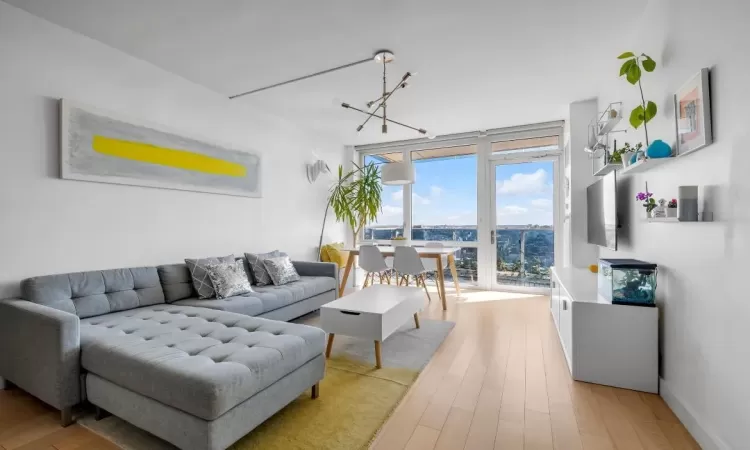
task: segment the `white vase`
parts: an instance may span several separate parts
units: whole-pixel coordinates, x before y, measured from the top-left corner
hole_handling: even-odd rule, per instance
[[[667,217],[670,218],[676,218],[677,216],[677,208],[667,208]]]
[[[653,210],[649,210],[647,209],[646,211],[646,215],[647,219],[652,219],[653,217]]]

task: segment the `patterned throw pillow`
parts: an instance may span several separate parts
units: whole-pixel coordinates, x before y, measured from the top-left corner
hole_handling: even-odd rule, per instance
[[[208,264],[206,268],[210,279],[216,292],[216,296],[220,299],[253,292],[242,261],[234,261],[230,263]]]
[[[185,262],[189,269],[194,287],[200,299],[207,299],[215,297],[215,291],[206,269],[206,265],[224,263],[233,263],[235,259],[234,255],[229,255],[224,257],[213,257],[197,259],[185,259]]]
[[[287,256],[287,254],[279,251],[278,249],[271,252],[257,254],[245,253],[245,256],[253,273],[254,283],[258,286],[263,286],[272,284],[272,281],[262,261],[266,259],[283,256]]]
[[[301,279],[288,256],[281,256],[262,260],[274,285],[282,285]]]

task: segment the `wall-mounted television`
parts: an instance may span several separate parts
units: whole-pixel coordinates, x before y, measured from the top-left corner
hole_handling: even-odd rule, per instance
[[[613,250],[617,250],[617,207],[616,184],[616,172],[612,171],[591,185],[587,189],[587,208],[588,240],[589,243],[608,248]]]

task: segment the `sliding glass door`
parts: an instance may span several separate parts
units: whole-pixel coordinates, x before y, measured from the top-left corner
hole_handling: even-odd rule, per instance
[[[549,268],[554,265],[555,257],[554,184],[555,162],[551,160],[536,160],[531,162],[494,161],[493,166],[494,177],[492,226],[490,231],[491,241],[492,266],[494,270],[493,288],[505,290],[519,288],[549,288]]]
[[[557,186],[559,136],[550,136],[500,141],[493,143],[490,160],[491,202],[489,247],[493,289],[545,292],[549,286],[549,268],[555,264],[555,229],[559,194]]]

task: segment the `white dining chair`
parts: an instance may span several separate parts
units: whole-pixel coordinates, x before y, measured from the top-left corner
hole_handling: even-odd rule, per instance
[[[391,268],[387,265],[383,256],[379,249],[373,245],[361,245],[359,251],[358,266],[366,272],[363,288],[365,288],[370,285],[374,284],[376,274],[378,275],[380,284],[382,284],[384,277],[388,284],[390,284],[390,278]]]
[[[394,250],[394,270],[396,273],[397,286],[409,284],[409,277],[414,277],[417,287],[422,286],[427,294],[428,300],[432,301],[425,282],[426,271],[423,263],[416,249],[412,247],[396,247]]]

